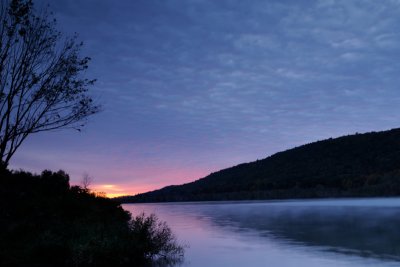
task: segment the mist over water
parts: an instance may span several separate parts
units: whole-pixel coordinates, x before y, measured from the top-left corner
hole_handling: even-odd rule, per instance
[[[135,214],[142,213],[156,213],[160,219],[165,220],[172,229],[181,243],[188,245],[182,266],[346,266],[400,266],[400,198],[376,198],[371,199],[309,200],[287,201],[241,202],[166,203],[158,204],[128,204],[123,207]]]

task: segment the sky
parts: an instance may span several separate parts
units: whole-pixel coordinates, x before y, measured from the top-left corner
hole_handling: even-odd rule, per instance
[[[286,0],[134,0],[35,0],[38,10],[48,3],[58,21],[57,28],[67,36],[77,32],[84,45],[81,55],[93,58],[85,75],[98,80],[90,90],[94,99],[103,106],[103,111],[91,118],[83,131],[66,130],[36,134],[29,137],[11,161],[11,168],[39,172],[45,169],[57,170],[62,169],[69,173],[72,183],[78,184],[85,173],[93,177],[92,188],[112,196],[140,193],[169,185],[189,182],[203,177],[212,172],[238,164],[264,158],[277,152],[315,141],[349,134],[385,130],[400,127],[400,0],[312,0],[308,1]]]

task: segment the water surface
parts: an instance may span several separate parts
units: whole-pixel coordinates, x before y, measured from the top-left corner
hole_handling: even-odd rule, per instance
[[[122,206],[134,215],[144,212],[147,214],[154,213],[162,220],[166,221],[176,235],[180,243],[187,245],[184,262],[179,266],[272,266],[276,267],[323,266],[400,266],[400,198],[377,198],[373,199],[352,199],[330,200],[239,202],[164,203],[158,204],[126,204]]]

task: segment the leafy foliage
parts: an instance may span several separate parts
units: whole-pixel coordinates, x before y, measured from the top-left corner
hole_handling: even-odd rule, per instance
[[[147,202],[180,201],[225,200],[305,198],[373,196],[391,196],[400,195],[400,129],[395,129],[388,131],[359,134],[321,141],[305,145],[275,154],[265,159],[243,164],[216,172],[194,182],[177,186],[169,186],[162,189],[130,197],[123,197],[118,200],[125,202]]]
[[[13,172],[4,171],[0,175],[0,240],[0,266],[142,266],[161,259],[165,261],[177,261],[183,256],[183,249],[177,243],[170,229],[165,223],[161,222],[153,215],[147,217],[144,215],[134,218],[116,202],[106,198],[100,197],[86,189],[78,186],[69,186],[69,176],[62,171],[56,172],[45,171],[40,175],[34,175],[24,172]]]

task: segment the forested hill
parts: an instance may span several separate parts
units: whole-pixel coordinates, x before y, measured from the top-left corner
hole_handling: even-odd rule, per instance
[[[123,197],[119,199],[123,202],[203,201],[216,200],[240,200],[263,199],[338,197],[373,196],[389,196],[400,195],[400,129],[394,129],[389,131],[350,135],[316,142],[291,149],[254,162],[242,164],[216,172],[196,181],[182,185],[170,186],[154,191],[133,196]]]

